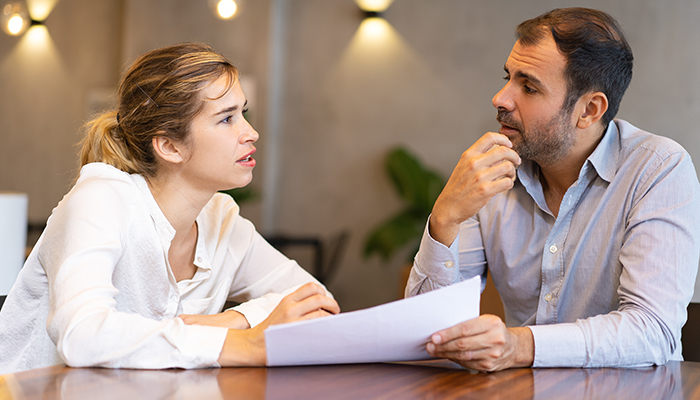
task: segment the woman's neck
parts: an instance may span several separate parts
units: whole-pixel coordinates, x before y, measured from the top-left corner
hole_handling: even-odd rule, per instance
[[[154,177],[146,179],[150,190],[156,201],[159,207],[176,232],[176,236],[189,233],[197,217],[203,208],[215,193],[205,193],[197,190],[183,180],[171,177]]]
[[[196,219],[205,205],[213,195],[213,193],[204,193],[193,188],[184,181],[170,177],[166,178],[147,178],[148,185],[160,209],[175,230],[175,234],[171,241],[168,256],[171,271],[178,282],[185,279],[192,279],[197,269],[194,263],[198,233]]]

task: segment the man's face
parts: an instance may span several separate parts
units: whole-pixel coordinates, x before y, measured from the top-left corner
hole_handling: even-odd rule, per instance
[[[506,85],[493,97],[492,102],[498,111],[497,119],[501,126],[499,132],[509,137],[515,150],[522,158],[532,160],[543,166],[553,165],[568,155],[576,142],[575,127],[571,117],[571,110],[564,110],[563,107],[567,92],[567,87],[564,75],[566,59],[558,50],[554,41],[550,34],[536,45],[522,46],[519,40],[514,46],[505,65],[506,77]]]

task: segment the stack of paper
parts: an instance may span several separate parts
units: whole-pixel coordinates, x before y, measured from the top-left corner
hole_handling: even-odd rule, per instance
[[[481,284],[478,276],[448,287],[405,299],[366,309],[311,320],[271,326],[265,332],[268,366],[357,363],[423,360],[431,358],[424,348],[434,333],[467,320],[478,317]]]

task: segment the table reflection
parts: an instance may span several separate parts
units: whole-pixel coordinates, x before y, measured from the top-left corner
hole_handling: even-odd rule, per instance
[[[53,398],[66,400],[83,399],[230,399],[301,399],[316,398],[339,399],[374,398],[452,398],[467,397],[497,399],[533,399],[564,398],[568,400],[613,398],[618,399],[647,399],[692,398],[700,393],[700,364],[674,362],[663,366],[646,368],[556,369],[516,369],[487,374],[456,368],[454,364],[426,363],[368,364],[324,366],[261,368],[233,368],[190,370],[139,370],[55,367],[10,375],[0,376],[0,399],[18,399]]]
[[[632,399],[636,400],[649,399],[677,399],[682,398],[682,391],[681,364],[676,362],[660,366],[637,368],[610,368],[572,369],[565,372],[558,369],[539,369],[533,370],[536,399],[550,399],[554,393],[561,393],[561,385],[569,388],[567,400],[598,399]]]

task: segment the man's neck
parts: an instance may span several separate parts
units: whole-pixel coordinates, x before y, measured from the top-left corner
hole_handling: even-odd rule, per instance
[[[568,155],[562,159],[550,165],[545,165],[538,163],[540,167],[540,179],[547,204],[550,210],[555,217],[558,215],[560,204],[566,192],[577,180],[581,170],[586,160],[592,153],[600,142],[607,127],[598,127],[598,134],[594,131],[589,132],[581,131],[577,136],[577,142]]]

